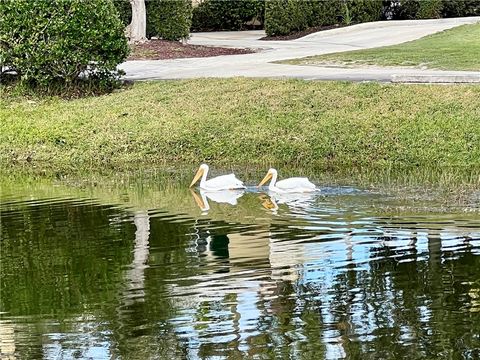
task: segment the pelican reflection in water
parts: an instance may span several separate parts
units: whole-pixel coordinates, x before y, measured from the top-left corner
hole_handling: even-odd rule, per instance
[[[319,195],[311,192],[309,193],[286,193],[268,192],[268,194],[262,194],[259,198],[262,202],[262,206],[266,209],[270,211],[276,215],[279,209],[279,205],[284,204],[290,209],[300,209],[304,210],[312,207],[312,202]]]
[[[193,197],[196,203],[204,214],[210,210],[210,206],[208,200],[218,203],[223,204],[221,203],[228,204],[235,206],[238,202],[236,201],[245,194],[244,189],[232,190],[210,191],[206,191],[200,188],[200,196],[192,189],[190,189]]]

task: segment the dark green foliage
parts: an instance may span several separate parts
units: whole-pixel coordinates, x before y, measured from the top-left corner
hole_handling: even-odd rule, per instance
[[[192,30],[197,31],[241,30],[246,29],[248,22],[255,18],[263,24],[265,9],[265,0],[233,0],[229,1],[223,0],[205,0],[193,9]]]
[[[400,2],[391,0],[393,1],[384,1],[384,13],[391,13],[393,19],[418,19],[460,17],[469,16],[476,16],[480,15],[480,0],[401,0]]]
[[[111,0],[5,0],[0,2],[0,30],[1,50],[0,57],[3,65],[17,72],[23,83],[36,87],[62,86],[69,87],[79,80],[80,75],[88,75],[89,79],[103,86],[115,80],[118,75],[116,68],[128,55],[128,47],[124,32],[124,28],[113,5]]]
[[[308,18],[308,27],[320,26],[323,25],[325,26],[337,24],[342,19],[344,10],[342,2],[338,0],[315,0],[311,1],[307,1],[310,5],[311,11]]]
[[[392,18],[400,20],[409,19],[415,19],[420,6],[418,0],[401,0],[399,3],[395,1],[391,1],[390,4],[392,11]]]
[[[178,40],[188,38],[189,36],[192,19],[192,4],[191,0],[153,0],[146,2],[147,18],[147,37],[156,36],[166,40]]]
[[[476,16],[480,16],[480,0],[442,0],[442,17],[453,17]]]
[[[350,0],[346,1],[340,0],[312,0],[308,1],[290,0],[272,0],[266,2],[265,19],[265,29],[268,36],[282,35],[286,35],[293,32],[305,30],[310,27],[327,26],[337,24],[342,22],[346,24],[380,20],[382,15],[382,0]]]
[[[346,2],[349,9],[350,15],[353,23],[359,23],[377,21],[381,20],[383,7],[382,0],[350,0]]]
[[[340,5],[339,1],[332,1],[324,2],[315,0],[311,1],[285,0],[272,0],[266,2],[265,17],[265,29],[268,36],[286,35],[293,32],[305,30],[309,27],[318,26],[324,24],[327,16],[335,11],[325,11],[329,6],[335,4]],[[331,21],[336,22],[336,17],[332,17]],[[337,13],[341,13],[341,9],[337,9]]]
[[[129,1],[130,0],[114,0],[113,2],[119,14],[121,20],[124,25],[125,26],[129,25],[131,21],[132,16],[132,12],[131,5]]]
[[[324,0],[270,0],[266,2],[265,19],[265,29],[268,36],[285,35],[312,27],[325,26],[342,23],[346,25],[358,23],[377,21],[387,18],[400,19],[421,19],[460,16],[467,16],[480,15],[480,0]]]
[[[417,20],[418,19],[424,19],[439,18],[441,17],[442,5],[442,1],[440,0],[422,0],[424,1],[420,1],[420,3],[418,11],[416,15]]]
[[[270,36],[283,35],[288,34],[293,31],[293,27],[289,18],[289,15],[287,10],[288,0],[271,0],[266,3],[265,12],[265,30],[267,35]]]

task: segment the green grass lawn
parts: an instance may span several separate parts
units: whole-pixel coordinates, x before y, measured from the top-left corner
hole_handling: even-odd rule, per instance
[[[328,54],[285,61],[283,63],[302,65],[316,65],[335,64],[348,65],[409,66],[424,66],[431,69],[480,71],[480,23],[470,25],[465,25],[427,36],[417,40],[397,45],[370,49]]]
[[[296,80],[228,79],[191,80],[136,83],[133,87],[107,95],[66,101],[57,98],[31,99],[4,96],[0,104],[0,167],[33,167],[58,170],[112,168],[116,169],[135,168],[168,162],[199,163],[205,161],[217,165],[242,164],[289,164],[309,167],[347,169],[361,166],[365,167],[455,165],[467,167],[480,167],[480,86],[435,86],[367,83],[313,82]]]

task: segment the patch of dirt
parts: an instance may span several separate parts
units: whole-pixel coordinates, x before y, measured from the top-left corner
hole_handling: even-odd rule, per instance
[[[312,27],[304,30],[287,35],[270,36],[266,36],[262,38],[259,39],[261,40],[269,41],[288,40],[292,40],[297,39],[316,32],[334,29],[344,27],[348,25],[340,24],[334,24],[336,25],[320,26]]]
[[[142,44],[133,45],[131,53],[127,60],[161,60],[168,59],[189,58],[210,57],[224,55],[230,55],[255,53],[255,51],[250,49],[217,47],[198,45],[183,44],[183,43],[175,41],[157,40],[151,40]]]

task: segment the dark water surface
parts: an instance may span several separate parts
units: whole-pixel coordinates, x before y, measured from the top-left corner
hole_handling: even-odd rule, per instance
[[[441,213],[426,211],[445,201],[434,197],[420,201],[415,198],[398,200],[385,191],[378,192],[354,186],[322,186],[321,194],[297,196],[273,196],[252,186],[244,193],[206,194],[187,190],[190,175],[179,180],[157,175],[151,179],[112,179],[109,183],[68,186],[60,182],[12,181],[1,189],[1,258],[0,339],[2,358],[11,359],[199,359],[401,359],[480,359],[480,219],[477,202]]]

